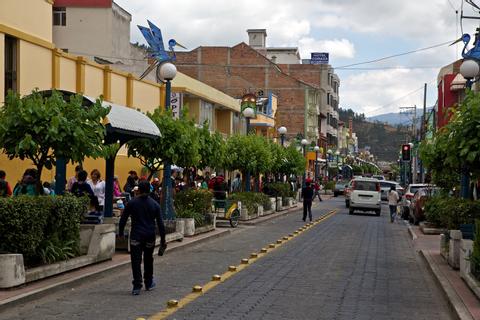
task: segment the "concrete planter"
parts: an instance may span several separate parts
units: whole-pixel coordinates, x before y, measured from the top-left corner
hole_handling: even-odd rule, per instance
[[[114,224],[105,224],[89,225],[85,224],[80,226],[80,253],[96,257],[96,262],[111,259],[115,251],[116,230]]]
[[[257,210],[257,216],[263,216],[264,214],[264,209],[262,205],[258,205]]]
[[[271,210],[275,211],[276,209],[276,198],[272,197],[270,198],[271,206]]]
[[[0,288],[8,288],[17,286],[25,283],[25,271],[23,258],[23,254],[0,254]]]
[[[246,221],[258,218],[258,211],[251,215],[249,213],[247,209],[248,208],[243,207],[242,209],[241,207],[240,221]]]
[[[211,223],[207,225],[199,227],[196,226],[195,229],[195,235],[212,231],[216,229],[216,219],[217,215],[215,214],[208,214],[210,215]]]
[[[275,212],[274,210],[264,210],[263,214],[264,216],[269,215]]]
[[[472,275],[471,270],[471,263],[470,258],[473,251],[473,240],[462,239],[460,249],[460,276],[465,282],[476,296],[480,299],[480,282]]]
[[[276,198],[276,211],[281,211],[283,210],[283,206],[282,199],[283,198],[280,197]]]
[[[430,235],[438,235],[442,234],[447,231],[445,229],[437,228],[427,222],[420,222],[419,224],[420,230],[421,230],[423,234]]]
[[[440,253],[442,257],[446,260],[448,260],[449,252],[449,244],[447,234],[441,234],[440,237]]]
[[[459,269],[460,267],[460,247],[462,238],[462,234],[460,230],[450,230],[449,252],[448,259],[448,264],[454,269]]]
[[[195,223],[193,218],[178,218],[177,220],[183,221],[184,223],[184,231],[183,235],[186,236],[194,236],[195,234]]]
[[[38,280],[59,274],[112,258],[115,251],[115,240],[116,236],[114,224],[99,224],[91,225],[85,224],[80,226],[80,252],[82,256],[76,257],[71,259],[29,269],[25,271],[22,254],[12,254],[0,255],[0,288],[7,288]]]

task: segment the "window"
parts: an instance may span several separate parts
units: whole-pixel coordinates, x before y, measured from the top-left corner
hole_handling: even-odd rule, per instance
[[[5,96],[9,90],[17,91],[17,39],[9,36],[5,36],[5,45],[4,50],[5,50],[4,54],[5,60],[4,59],[5,72],[4,79],[5,85],[4,90],[5,88]]]
[[[66,8],[64,7],[53,7],[53,25],[56,26],[66,26]]]

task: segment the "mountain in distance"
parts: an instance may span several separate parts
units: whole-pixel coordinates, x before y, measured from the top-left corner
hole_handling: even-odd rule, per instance
[[[412,114],[402,114],[398,112],[395,113],[387,113],[369,117],[365,119],[370,122],[374,122],[378,121],[379,122],[388,124],[393,126],[400,125],[408,126],[412,124],[413,116]],[[423,113],[423,109],[417,107],[417,118],[420,119]],[[433,107],[427,108],[427,114],[431,111]]]
[[[374,122],[378,121],[379,122],[384,123],[395,126],[399,124],[406,125],[411,125],[412,121],[412,115],[403,114],[397,113],[385,113],[387,114],[382,114],[374,116],[369,117],[368,116],[366,120],[370,122]]]

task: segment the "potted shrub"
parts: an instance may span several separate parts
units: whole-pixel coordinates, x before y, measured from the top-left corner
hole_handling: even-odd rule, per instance
[[[185,224],[184,229],[184,236],[193,236],[195,233],[195,229],[203,226],[207,224],[213,224],[215,221],[211,214],[212,201],[213,195],[210,191],[201,189],[197,190],[193,189],[189,189],[176,194],[174,203],[175,205],[177,219],[183,219]]]

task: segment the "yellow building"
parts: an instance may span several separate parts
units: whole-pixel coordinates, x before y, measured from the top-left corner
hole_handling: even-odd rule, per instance
[[[164,105],[165,93],[163,85],[145,80],[141,81],[132,74],[112,69],[108,66],[98,64],[82,57],[69,54],[55,47],[52,42],[52,0],[1,0],[0,5],[0,104],[2,104],[7,90],[12,89],[23,95],[28,94],[35,88],[42,90],[59,89],[79,93],[92,97],[103,95],[103,100],[147,112]],[[209,103],[214,105],[213,121],[211,121],[212,129],[227,135],[234,133],[234,114],[238,114],[240,107],[239,102],[231,97],[198,81],[179,73],[173,82],[173,91],[184,94],[184,104],[190,105],[192,115],[201,121],[199,109],[200,103]],[[24,170],[32,165],[29,161],[9,160],[2,154],[0,158],[0,169],[7,171],[7,179],[13,183],[20,178]],[[116,160],[116,170],[123,185],[129,170],[141,171],[141,164],[135,159],[126,157],[126,150],[121,150]],[[105,166],[105,160],[86,159],[84,166],[89,171],[97,167],[103,174]],[[54,173],[46,170],[42,180],[53,180]],[[73,175],[73,168],[69,167],[67,176]]]

